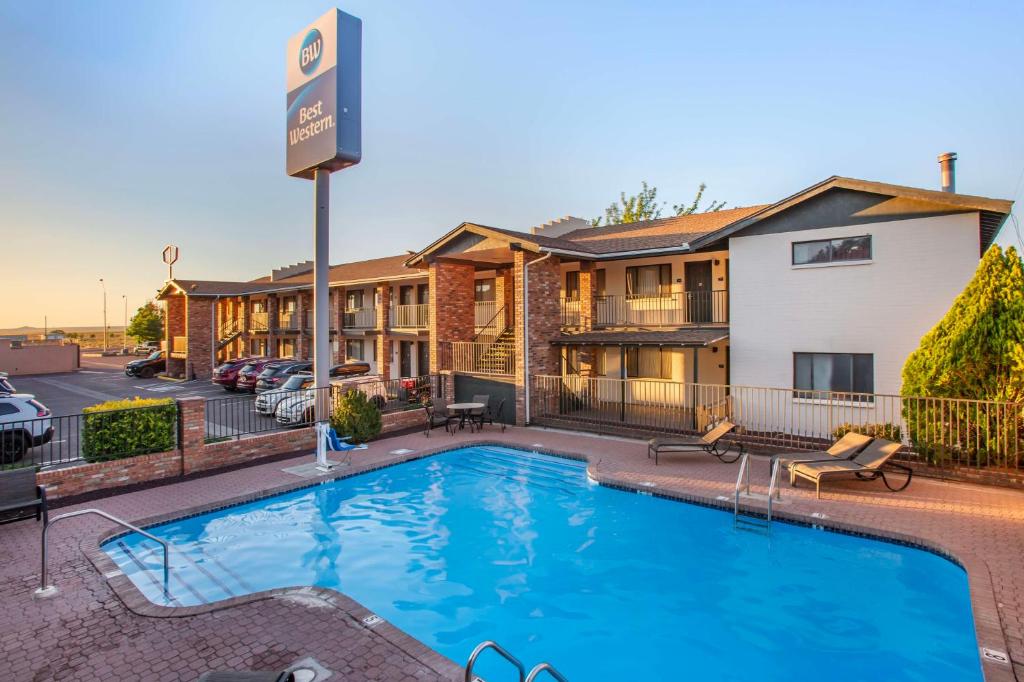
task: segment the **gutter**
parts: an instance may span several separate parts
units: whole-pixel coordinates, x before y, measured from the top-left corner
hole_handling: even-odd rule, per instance
[[[541,247],[539,251],[553,255],[562,255],[594,261],[607,260],[635,257],[665,255],[678,251],[687,252],[691,250],[690,243],[684,243],[678,246],[612,252],[597,254],[588,252],[546,247]]]

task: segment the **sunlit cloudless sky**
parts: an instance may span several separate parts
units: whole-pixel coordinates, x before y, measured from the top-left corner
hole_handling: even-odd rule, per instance
[[[702,180],[709,196],[734,206],[775,201],[834,174],[938,189],[938,153],[958,152],[958,191],[1021,201],[1024,167],[1023,2],[855,2],[481,2],[352,0],[339,7],[363,19],[363,162],[332,177],[331,261],[337,263],[416,250],[464,220],[522,230],[563,215],[596,216],[623,190],[633,192],[646,179],[669,204],[689,200]],[[106,279],[111,324],[120,324],[122,294],[133,309],[153,295],[167,275],[159,254],[167,242],[181,246],[176,276],[199,279],[250,279],[312,256],[312,183],[285,176],[285,40],[333,6],[320,2],[0,2],[0,257],[0,325],[92,325],[102,321],[100,278]],[[1010,222],[998,241],[1018,244]]]

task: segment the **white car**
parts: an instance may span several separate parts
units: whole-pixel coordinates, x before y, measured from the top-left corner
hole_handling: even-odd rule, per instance
[[[312,387],[314,380],[311,374],[303,373],[290,376],[281,387],[258,393],[255,402],[255,409],[257,413],[269,416],[273,416],[279,404],[288,397],[294,397],[294,392]]]
[[[309,388],[298,391],[295,395],[285,397],[278,403],[275,413],[276,421],[282,425],[295,426],[312,424],[314,420],[314,407],[315,389]],[[332,405],[342,395],[348,391],[354,389],[364,392],[374,404],[381,408],[386,404],[388,398],[387,383],[376,376],[368,376],[348,379],[337,379],[331,381],[331,389]]]
[[[51,411],[35,399],[34,395],[22,393],[0,393],[0,464],[10,464],[21,460],[28,449],[48,443],[53,438],[54,428],[50,420]]]

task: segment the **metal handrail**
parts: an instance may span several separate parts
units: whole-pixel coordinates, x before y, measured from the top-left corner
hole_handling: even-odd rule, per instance
[[[476,660],[482,652],[488,649],[493,649],[500,655],[517,668],[519,673],[519,682],[525,682],[526,671],[524,666],[518,659],[496,642],[492,640],[487,640],[478,644],[471,654],[468,660],[465,670],[464,682],[473,682],[474,678],[472,673]]]
[[[51,519],[44,527],[42,533],[41,560],[41,576],[40,587],[33,593],[38,597],[50,597],[57,593],[57,587],[48,584],[47,546],[48,531],[57,521],[87,514],[95,514],[114,522],[132,531],[140,534],[160,544],[163,549],[163,568],[165,590],[169,579],[169,557],[170,543],[151,534],[129,523],[98,509],[85,509],[77,511],[66,513]]]
[[[778,477],[780,468],[780,460],[774,459],[772,463],[772,468],[770,482],[768,490],[767,509],[767,520],[770,526],[772,519],[773,498],[777,493],[781,500],[781,492],[778,488]]]
[[[746,478],[746,492],[749,493],[749,453],[744,453],[742,456],[734,493],[734,520],[738,517],[740,501],[741,490],[744,480],[744,475]]]
[[[546,662],[542,662],[533,668],[529,673],[525,681],[526,682],[533,682],[541,672],[548,672],[550,676],[561,682],[568,682],[568,679],[550,664]]]
[[[493,326],[495,331],[494,333],[497,338],[509,326],[505,324],[504,329],[499,330],[497,324],[494,324],[497,319],[504,314],[506,306],[503,305],[497,309],[495,313],[489,321],[486,324],[482,325],[480,330],[474,337],[473,341],[477,342],[480,337],[487,330]]]

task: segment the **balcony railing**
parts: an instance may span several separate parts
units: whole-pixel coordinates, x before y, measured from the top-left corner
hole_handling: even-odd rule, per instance
[[[311,333],[314,328],[314,310],[306,310],[304,313],[304,329]],[[329,331],[336,331],[337,325],[335,312],[332,308],[329,315]]]
[[[268,331],[269,325],[269,313],[265,311],[260,311],[256,312],[252,312],[250,316],[250,331],[257,332],[264,332]]]
[[[728,291],[710,291],[678,292],[659,295],[608,295],[595,298],[593,327],[637,326],[677,326],[707,324],[723,324],[729,322],[728,301]],[[582,309],[580,300],[563,299],[561,303],[563,326],[581,326],[587,313]]]
[[[172,338],[171,349],[171,356],[181,358],[187,357],[187,336],[175,336]]]
[[[742,439],[772,448],[823,449],[850,430],[904,444],[899,457],[933,467],[1004,469],[1019,473],[1024,465],[1024,412],[1020,403],[980,400],[821,391],[796,391],[786,388],[681,383],[647,379],[619,379],[573,376],[531,376],[531,416],[537,423],[605,431],[611,427],[647,432],[700,433],[717,420],[728,419],[738,426]]]
[[[391,313],[391,326],[395,328],[412,329],[419,329],[427,327],[429,322],[429,304],[402,304],[393,306]]]
[[[296,311],[285,311],[279,313],[278,320],[278,329],[283,330],[298,330],[300,327],[300,314]]]
[[[464,373],[503,376],[511,376],[515,374],[515,357],[513,344],[504,342],[460,342],[444,342],[440,343],[441,361],[441,369]]]
[[[496,301],[475,301],[475,326],[479,328],[489,324],[495,316],[498,310],[498,305]]]
[[[343,314],[343,327],[355,329],[371,329],[376,327],[376,309],[371,307],[366,307],[362,308],[345,310]]]

